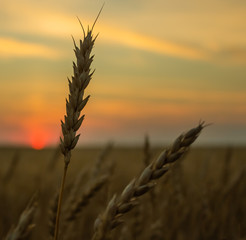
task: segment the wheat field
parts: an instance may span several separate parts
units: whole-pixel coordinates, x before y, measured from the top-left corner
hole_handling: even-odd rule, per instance
[[[246,234],[245,177],[245,148],[206,147],[192,149],[178,162],[169,171],[148,194],[144,196],[133,210],[124,216],[123,223],[111,232],[111,239],[245,239]],[[115,192],[119,194],[132,178],[138,175],[145,165],[146,154],[143,147],[124,148],[120,147],[83,148],[75,150],[73,156],[73,163],[69,171],[65,192],[64,207],[61,223],[61,233],[62,239],[91,239],[93,234],[93,227],[95,219],[104,210],[107,203]],[[34,224],[30,232],[23,239],[45,239],[52,238],[53,210],[53,205],[56,198],[63,165],[61,154],[56,154],[55,149],[46,149],[42,150],[1,148],[1,178],[0,235],[3,240],[10,229],[18,225],[19,218],[34,193],[37,203],[30,225]],[[78,212],[74,213],[72,217],[65,219],[66,214],[71,213],[75,202],[84,198],[84,202]],[[151,158],[155,158],[161,153],[161,148],[150,148]],[[102,183],[92,194],[88,194],[97,180],[101,179]],[[98,166],[98,159],[104,166],[99,172],[95,171]],[[108,170],[112,173],[108,177],[102,178]],[[23,238],[9,238],[13,239],[21,239]]]
[[[85,31],[82,25],[83,36],[78,45],[73,38],[76,61],[73,64],[73,76],[68,79],[69,93],[66,102],[66,112],[64,118],[61,122],[62,135],[57,149],[45,149],[41,151],[19,148],[0,148],[0,159],[1,163],[0,174],[1,181],[0,192],[1,201],[0,210],[0,233],[1,239],[11,240],[24,239],[60,239],[64,240],[85,239],[101,240],[112,239],[142,240],[223,239],[246,239],[246,208],[245,203],[246,189],[245,185],[246,171],[245,159],[246,149],[238,147],[208,147],[192,148],[191,146],[208,126],[205,122],[199,122],[197,126],[185,131],[175,138],[173,142],[166,146],[157,147],[152,145],[147,136],[143,142],[142,147],[115,147],[113,143],[109,143],[103,148],[75,148],[80,137],[78,132],[84,119],[84,108],[90,97],[85,95],[86,88],[93,77],[91,66],[94,57],[91,53],[97,37],[93,35],[93,29],[98,17],[92,26]]]

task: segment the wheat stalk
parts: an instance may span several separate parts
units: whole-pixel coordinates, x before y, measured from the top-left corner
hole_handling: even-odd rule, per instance
[[[163,151],[157,159],[151,163],[144,169],[139,177],[132,180],[125,188],[121,194],[121,195],[118,199],[115,194],[108,204],[106,210],[96,219],[94,227],[96,229],[92,238],[94,240],[102,240],[106,238],[108,232],[116,227],[122,223],[121,216],[132,209],[138,204],[137,199],[155,186],[155,182],[153,181],[164,175],[168,170],[168,165],[174,162],[183,156],[187,151],[192,143],[196,140],[200,133],[205,126],[203,121],[198,126],[179,136],[169,148]]]
[[[81,112],[89,100],[89,95],[84,99],[84,92],[90,81],[94,72],[90,68],[94,56],[91,56],[91,52],[93,48],[97,35],[94,39],[92,33],[96,22],[101,12],[103,7],[102,7],[97,16],[90,30],[89,26],[86,35],[84,29],[79,19],[84,35],[83,40],[80,40],[80,47],[77,46],[73,37],[74,49],[75,54],[77,63],[73,62],[73,75],[71,79],[72,80],[68,79],[69,85],[69,96],[66,100],[66,114],[64,117],[64,121],[65,122],[61,121],[61,125],[63,138],[60,138],[60,145],[61,151],[64,156],[64,168],[62,180],[58,202],[56,222],[54,237],[54,240],[58,240],[59,227],[59,223],[62,201],[63,192],[64,188],[67,171],[71,158],[71,151],[76,145],[79,139],[80,134],[76,135],[84,119],[84,115],[80,116]]]
[[[144,159],[143,159],[145,166],[148,166],[151,160],[151,156],[152,156],[150,148],[150,144],[149,137],[148,135],[145,135],[144,144],[143,153],[144,151]]]

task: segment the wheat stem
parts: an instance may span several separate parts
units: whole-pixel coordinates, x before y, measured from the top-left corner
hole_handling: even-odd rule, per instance
[[[68,163],[64,165],[64,168],[62,181],[61,185],[60,192],[58,200],[57,212],[56,219],[55,232],[54,236],[54,240],[57,240],[58,239],[59,227],[60,214],[61,210],[62,200],[63,194],[65,183],[67,172],[68,167]]]

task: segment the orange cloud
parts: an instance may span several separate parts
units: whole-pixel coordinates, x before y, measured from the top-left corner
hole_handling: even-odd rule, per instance
[[[166,55],[173,56],[190,59],[207,59],[207,54],[201,49],[189,46],[187,46],[156,38],[142,34],[132,32],[128,30],[124,30],[120,28],[114,28],[107,25],[100,25],[100,32],[104,32],[100,37],[104,42],[109,43],[115,43],[123,45],[134,48]]]
[[[44,45],[28,42],[26,42],[18,40],[12,38],[8,38],[0,37],[0,58],[4,58],[23,57],[35,57],[42,58],[55,59],[61,57],[62,53],[59,51]]]

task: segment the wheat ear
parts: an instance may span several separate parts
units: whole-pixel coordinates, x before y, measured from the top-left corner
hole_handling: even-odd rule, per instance
[[[90,184],[81,197],[73,204],[69,213],[66,218],[66,221],[72,221],[76,219],[76,218],[88,204],[91,198],[104,186],[107,181],[109,177],[109,175],[103,175],[99,177],[98,177],[91,183]]]
[[[147,135],[145,135],[144,144],[143,153],[144,151],[144,157],[143,161],[146,167],[147,166],[150,164],[152,153],[151,155],[150,144],[149,136]]]
[[[157,159],[151,163],[145,168],[137,179],[133,179],[125,188],[121,194],[122,195],[118,198],[114,195],[103,214],[98,217],[95,222],[95,231],[92,240],[102,240],[106,238],[108,232],[116,227],[123,222],[120,217],[132,209],[138,204],[137,199],[142,195],[149,191],[155,184],[154,181],[164,175],[168,170],[168,165],[174,162],[183,156],[187,151],[192,143],[196,140],[200,133],[205,126],[203,121],[198,126],[192,129],[185,133],[180,135],[168,149],[163,151]]]
[[[111,142],[109,142],[102,150],[97,158],[91,173],[91,178],[93,179],[97,177],[98,177],[98,176],[101,172],[105,164],[105,160],[106,160],[113,147],[113,143]]]
[[[55,229],[56,219],[57,209],[59,193],[57,192],[56,191],[50,203],[48,215],[49,215],[48,224],[49,233],[50,239],[52,239],[54,235]]]
[[[17,226],[9,232],[5,239],[6,240],[18,240],[27,239],[32,230],[35,226],[35,225],[33,222],[33,218],[37,208],[37,203],[34,196],[30,201],[26,208],[25,209],[22,213],[19,219]]]
[[[6,172],[3,178],[3,183],[6,184],[10,181],[13,176],[16,169],[20,160],[20,152],[18,151],[16,151],[14,155]]]
[[[64,117],[64,121],[65,122],[61,121],[61,125],[63,138],[60,138],[60,145],[61,151],[64,156],[64,169],[58,202],[56,222],[54,237],[55,240],[58,240],[59,224],[60,214],[62,202],[62,198],[65,182],[68,166],[70,162],[72,149],[75,147],[78,141],[80,134],[76,135],[84,119],[84,115],[80,116],[83,109],[89,100],[89,95],[84,99],[84,91],[88,85],[91,79],[94,72],[90,68],[94,56],[91,56],[91,52],[95,41],[97,37],[93,38],[92,32],[95,24],[100,14],[102,9],[101,9],[91,29],[88,28],[87,34],[86,35],[83,26],[79,19],[83,32],[84,36],[83,40],[80,40],[80,45],[78,48],[73,37],[74,46],[74,50],[77,62],[78,63],[73,62],[73,75],[71,79],[72,80],[68,79],[69,87],[69,96],[66,100],[66,114]]]

